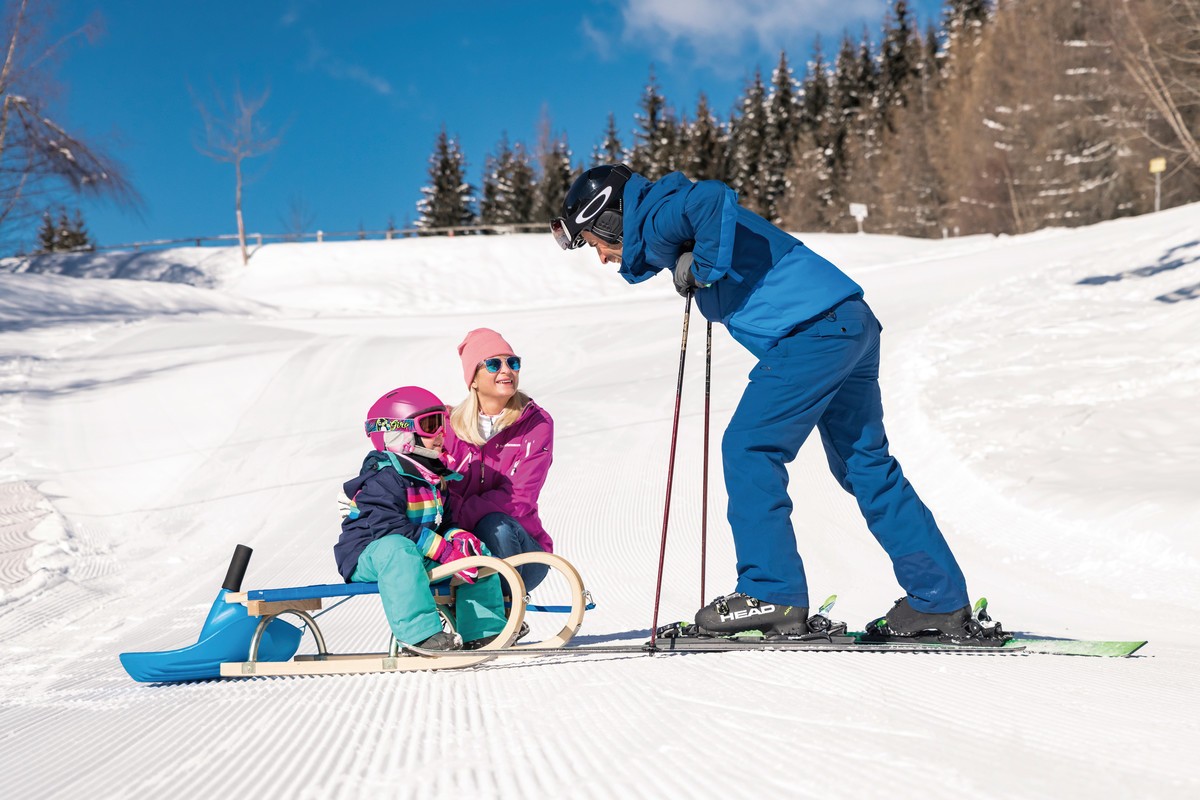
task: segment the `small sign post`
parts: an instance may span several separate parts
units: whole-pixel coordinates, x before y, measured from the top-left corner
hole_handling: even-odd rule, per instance
[[[849,203],[849,213],[856,219],[858,227],[858,233],[863,233],[863,220],[868,217],[868,208],[866,204],[858,203]]]
[[[1166,160],[1163,156],[1149,160],[1149,171],[1155,175],[1155,212],[1160,211],[1161,199],[1161,176],[1166,167]]]

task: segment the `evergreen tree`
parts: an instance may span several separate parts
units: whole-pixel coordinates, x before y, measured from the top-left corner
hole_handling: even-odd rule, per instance
[[[674,117],[665,97],[660,92],[654,72],[651,67],[649,81],[639,102],[640,114],[634,114],[638,127],[634,134],[635,143],[631,157],[631,168],[649,179],[655,180],[676,169],[681,159],[679,144],[679,131]]]
[[[731,155],[730,174],[732,187],[739,193],[742,203],[748,208],[758,213],[766,212],[767,201],[767,183],[765,169],[765,148],[768,136],[767,131],[766,91],[762,81],[761,71],[756,69],[754,76],[739,104],[740,113],[734,120],[731,130]]]
[[[549,220],[560,215],[563,202],[576,174],[572,169],[572,155],[565,135],[559,136],[552,134],[549,118],[544,116],[540,138],[538,159],[541,173],[536,188],[534,219],[540,222]]]
[[[908,104],[918,73],[918,65],[922,58],[916,33],[906,0],[895,0],[886,21],[880,52],[879,86],[880,104],[884,122],[890,130],[895,130],[893,111]]]
[[[62,249],[70,251],[87,250],[94,250],[94,246],[79,209],[75,209],[72,217],[68,222],[64,210],[60,223],[63,230],[61,241]]]
[[[535,182],[533,169],[528,154],[520,142],[511,147],[505,134],[498,144],[496,153],[488,158],[480,207],[480,220],[482,224],[511,225],[534,221]]]
[[[75,209],[73,216],[69,216],[65,207],[60,206],[56,218],[48,208],[42,215],[42,221],[37,232],[39,253],[82,251],[94,250],[94,244],[88,232],[80,210]]]
[[[840,229],[846,231],[857,230],[857,222],[849,215],[848,204],[854,202],[866,204],[871,212],[870,230],[877,229],[881,213],[881,194],[879,186],[879,174],[886,155],[888,133],[886,95],[884,87],[882,50],[877,54],[873,47],[870,34],[864,29],[858,48],[852,83],[854,99],[842,113],[847,132],[843,158],[845,171],[844,188],[846,202],[840,209]]]
[[[513,152],[506,134],[502,134],[496,153],[487,157],[481,191],[480,208],[480,223],[484,225],[507,224],[511,222],[513,188],[512,183]]]
[[[764,147],[764,196],[763,200],[764,216],[772,222],[781,223],[781,212],[787,200],[791,187],[789,177],[797,142],[800,108],[796,83],[786,57],[786,53],[781,51],[778,64],[773,74],[771,92],[765,104],[766,120]]]
[[[47,253],[57,251],[58,233],[58,228],[50,212],[47,208],[42,214],[42,221],[37,233],[38,245],[36,252],[41,253]]]
[[[430,229],[462,227],[472,225],[476,219],[474,210],[475,202],[474,190],[466,178],[466,162],[456,137],[448,137],[444,125],[436,139],[434,151],[430,159],[429,176],[430,184],[421,189],[422,199],[418,201],[416,227],[426,231]]]
[[[970,39],[977,40],[990,15],[991,0],[946,0],[945,6],[942,17],[942,26],[948,43],[964,36]]]
[[[844,37],[831,75],[825,62],[819,40],[814,46],[814,58],[808,65],[802,84],[801,140],[799,166],[794,179],[796,200],[788,206],[793,226],[801,230],[856,231],[856,224],[848,214],[849,201],[867,202],[864,196],[854,196],[850,184],[855,175],[850,165],[859,152],[853,145],[861,136],[863,109],[871,100],[863,95],[869,90],[860,85],[860,63],[856,49],[849,37]]]
[[[819,36],[813,44],[813,58],[806,65],[805,75],[801,80],[800,97],[797,126],[802,132],[813,132],[827,116],[831,100],[830,83]],[[848,46],[849,39],[843,40],[843,50]]]
[[[628,163],[631,157],[621,141],[620,134],[615,121],[615,115],[610,112],[607,119],[607,125],[604,135],[600,144],[593,148],[592,160],[594,165],[622,163]]]
[[[701,92],[697,103],[695,120],[687,126],[685,139],[687,143],[680,169],[693,180],[727,180],[728,146],[728,135],[723,125],[717,120],[710,107],[706,95]]]
[[[990,19],[990,0],[947,0],[942,17],[940,30],[944,41],[938,51],[942,74],[947,77],[956,76],[961,69],[968,68],[974,59],[975,51],[983,35],[984,27]]]
[[[535,170],[528,151],[523,143],[518,142],[514,145],[511,172],[511,188],[512,220],[517,223],[541,222],[535,215],[536,195],[537,188]]]

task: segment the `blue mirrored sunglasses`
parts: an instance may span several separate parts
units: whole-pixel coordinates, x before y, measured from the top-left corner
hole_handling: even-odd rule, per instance
[[[508,356],[504,358],[494,357],[483,360],[480,364],[490,373],[494,374],[499,372],[503,364],[507,363],[508,367],[514,372],[520,371],[521,367],[521,358],[517,356]]]

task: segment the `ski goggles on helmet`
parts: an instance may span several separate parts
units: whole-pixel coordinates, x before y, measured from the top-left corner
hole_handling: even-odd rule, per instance
[[[620,212],[613,210],[605,210],[588,226],[579,228],[578,233],[572,238],[567,220],[561,216],[550,221],[551,231],[560,247],[565,250],[578,249],[586,244],[582,234],[588,230],[604,241],[610,244],[617,244],[622,241],[623,229],[623,217]]]
[[[365,424],[367,434],[377,432],[404,431],[416,433],[422,436],[435,436],[444,431],[446,414],[444,409],[439,408],[425,411],[415,414],[409,418],[399,419],[383,418],[368,420]]]
[[[576,249],[583,246],[585,242],[582,236],[582,230],[573,236],[568,229],[566,219],[562,217],[558,217],[551,220],[550,225],[551,231],[556,241],[563,250],[569,250]]]
[[[487,358],[480,362],[480,366],[484,367],[486,371],[493,374],[498,373],[504,364],[507,364],[510,369],[514,372],[519,372],[521,368],[521,358],[517,356],[508,356],[504,358],[498,357]]]

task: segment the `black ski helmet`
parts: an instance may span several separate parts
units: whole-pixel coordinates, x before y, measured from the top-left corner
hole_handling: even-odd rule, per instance
[[[622,201],[624,186],[632,174],[632,170],[624,164],[610,164],[594,167],[584,172],[574,181],[563,202],[562,215],[550,221],[550,227],[557,241],[564,250],[575,249],[585,244],[581,234],[590,230],[599,238],[612,244],[620,243],[622,239]]]

